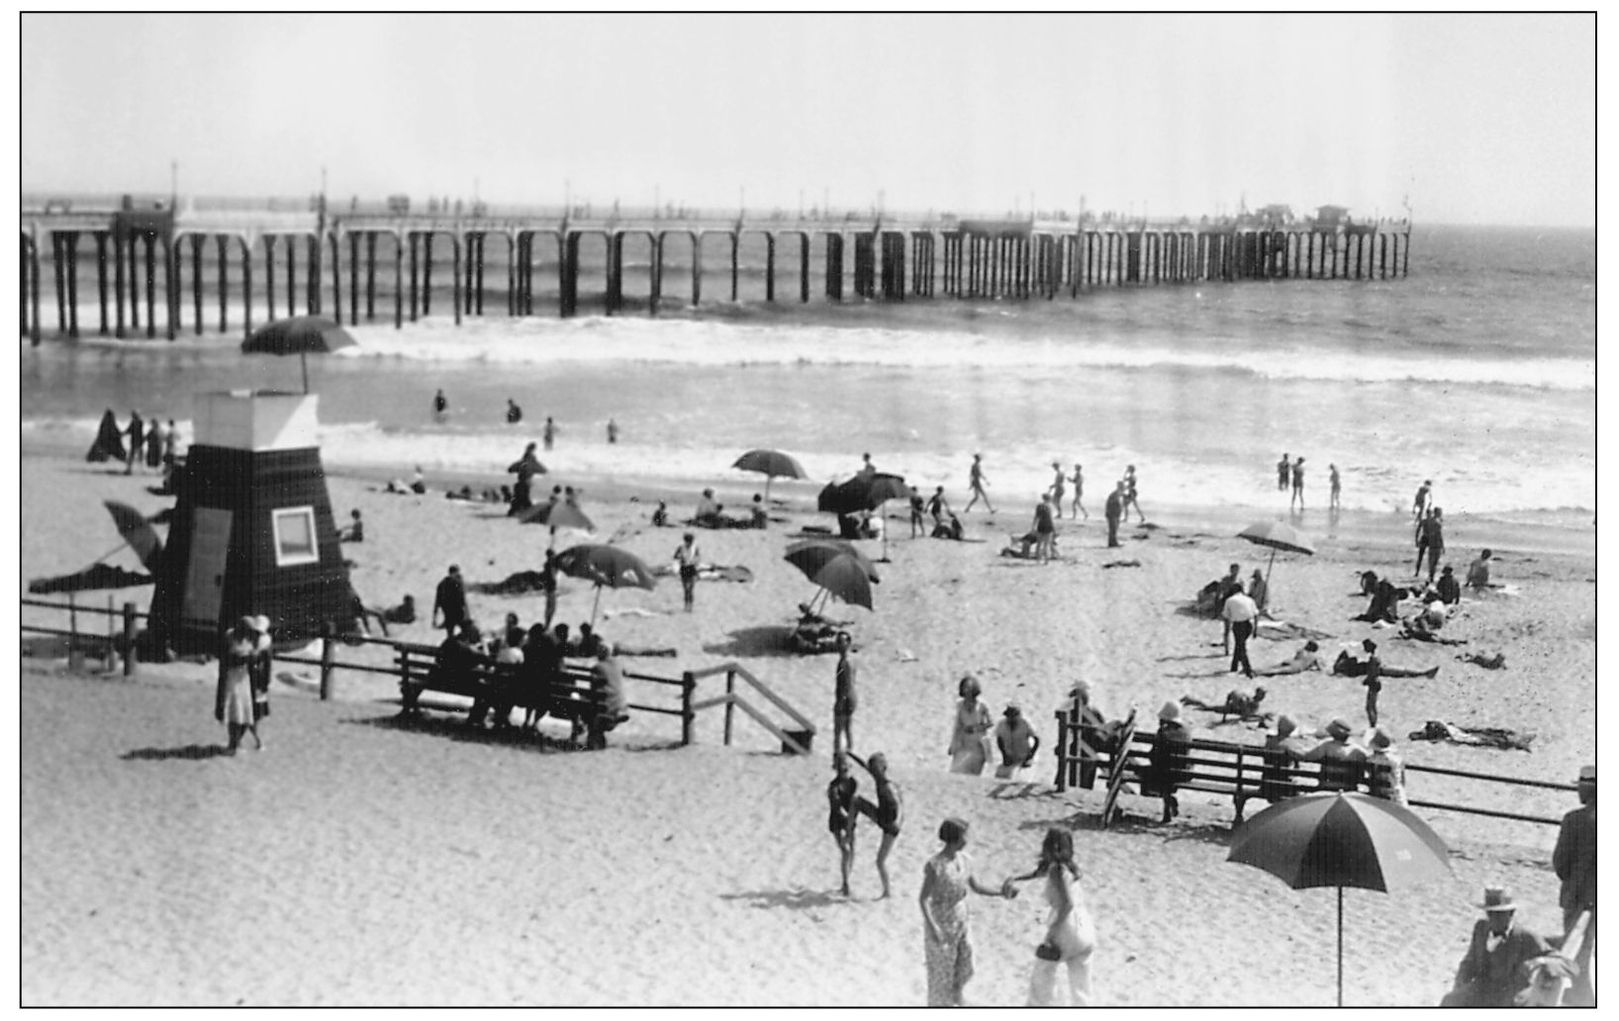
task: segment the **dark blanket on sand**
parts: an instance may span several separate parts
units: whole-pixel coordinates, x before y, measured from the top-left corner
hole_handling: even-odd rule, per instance
[[[1506,750],[1531,751],[1530,746],[1536,735],[1532,733],[1497,727],[1473,727],[1463,728],[1437,720],[1427,720],[1423,729],[1411,732],[1408,736],[1410,741],[1441,741]]]
[[[121,463],[127,459],[121,433],[112,410],[107,410],[102,418],[98,428],[98,434],[86,456],[87,462],[103,462],[109,459]]]

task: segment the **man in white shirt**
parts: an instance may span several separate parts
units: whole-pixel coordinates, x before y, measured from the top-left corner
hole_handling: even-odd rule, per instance
[[[1247,641],[1254,631],[1255,621],[1259,612],[1253,600],[1245,594],[1241,580],[1233,585],[1234,591],[1227,599],[1222,610],[1222,619],[1229,623],[1234,641],[1230,672],[1236,672],[1240,666],[1246,677],[1251,678],[1255,675],[1247,654]]]
[[[1017,779],[1032,759],[1039,746],[1039,739],[1026,719],[1022,716],[1020,706],[1014,702],[1006,707],[1003,717],[994,730],[994,738],[1003,760],[996,770],[996,778]]]

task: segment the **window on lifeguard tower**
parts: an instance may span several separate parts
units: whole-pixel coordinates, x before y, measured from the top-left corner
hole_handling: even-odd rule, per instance
[[[319,556],[316,541],[314,508],[306,506],[272,511],[273,529],[275,537],[276,565],[282,567],[318,562]]]

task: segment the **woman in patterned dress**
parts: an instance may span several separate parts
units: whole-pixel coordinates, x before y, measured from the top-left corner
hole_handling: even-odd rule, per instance
[[[966,844],[968,824],[953,816],[940,823],[939,836],[945,847],[926,863],[919,901],[924,922],[924,936],[929,1006],[962,1006],[964,987],[973,975],[973,949],[969,934],[966,900],[969,890],[987,896],[1015,897],[1016,892],[1009,879],[999,888],[985,885],[971,874],[969,861],[962,851]]]

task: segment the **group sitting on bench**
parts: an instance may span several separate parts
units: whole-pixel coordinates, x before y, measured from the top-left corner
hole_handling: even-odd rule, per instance
[[[627,719],[623,677],[613,645],[593,633],[589,624],[581,624],[578,638],[570,642],[568,625],[559,623],[549,632],[542,623],[523,630],[513,614],[508,615],[506,630],[487,643],[476,625],[467,620],[425,659],[430,647],[400,646],[401,684],[405,715],[419,715],[418,698],[423,689],[470,696],[473,701],[466,722],[481,730],[487,723],[497,730],[511,730],[513,709],[525,709],[521,730],[536,731],[540,720],[548,716],[571,722],[570,741],[586,735],[586,748],[605,748],[605,735]],[[587,673],[583,664],[569,665],[568,660],[594,660]]]

